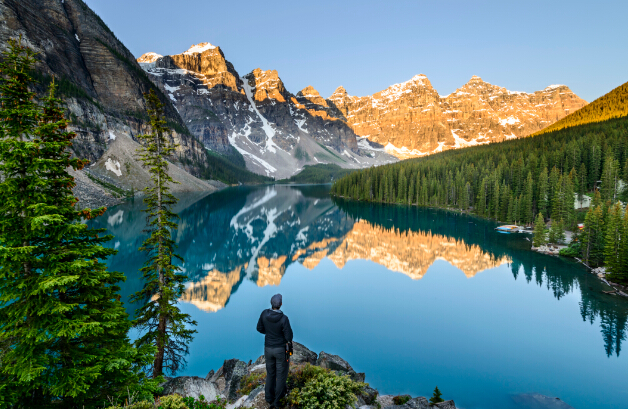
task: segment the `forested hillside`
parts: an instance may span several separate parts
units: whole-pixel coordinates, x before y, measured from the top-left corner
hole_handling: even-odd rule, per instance
[[[531,136],[534,136],[551,132],[570,127],[617,118],[628,116],[628,82],[627,82],[582,108]]]
[[[558,131],[530,138],[446,152],[432,156],[369,169],[353,173],[336,182],[332,187],[332,194],[360,200],[455,208],[504,221],[531,223],[538,212],[551,219],[563,219],[567,227],[574,224],[574,194],[583,195],[599,186],[603,201],[617,198],[621,178],[628,182],[628,117]]]

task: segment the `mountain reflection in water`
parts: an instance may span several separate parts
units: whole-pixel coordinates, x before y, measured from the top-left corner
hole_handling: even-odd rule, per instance
[[[482,271],[508,263],[515,279],[524,278],[528,283],[546,287],[558,299],[579,289],[581,293],[580,312],[583,320],[593,324],[599,317],[606,354],[619,356],[626,331],[628,312],[624,300],[618,300],[602,293],[602,284],[590,274],[585,274],[579,265],[558,258],[545,256],[529,251],[530,244],[519,235],[503,235],[493,231],[493,223],[450,212],[412,207],[356,203],[330,199],[328,186],[271,186],[259,188],[243,187],[230,189],[207,196],[203,194],[190,194],[182,196],[175,211],[180,215],[179,227],[175,234],[179,252],[186,261],[182,268],[189,279],[182,301],[189,303],[206,312],[215,312],[225,307],[244,279],[250,280],[258,286],[279,285],[289,264],[298,263],[312,270],[326,257],[341,270],[349,260],[369,260],[416,280],[421,279],[436,260],[444,260],[459,269],[470,279]],[[111,244],[120,252],[109,261],[110,268],[126,272],[128,279],[122,290],[123,296],[127,296],[141,288],[141,276],[138,272],[145,259],[137,249],[144,239],[145,217],[140,211],[143,205],[140,199],[116,207],[92,222],[92,226],[105,228],[115,237]],[[133,306],[127,304],[131,313]]]

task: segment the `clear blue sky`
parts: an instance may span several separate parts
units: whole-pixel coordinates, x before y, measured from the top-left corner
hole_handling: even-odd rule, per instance
[[[362,0],[358,1],[181,0],[85,0],[101,17],[137,58],[148,50],[164,55],[181,53],[194,44],[205,41],[219,46],[241,76],[257,68],[277,70],[287,89],[294,94],[309,84],[313,86],[326,98],[341,84],[352,95],[368,95],[423,72],[441,95],[447,94],[466,83],[472,75],[480,75],[485,81],[516,91],[532,92],[553,84],[565,84],[588,102],[628,81],[628,0],[546,1],[445,1]]]

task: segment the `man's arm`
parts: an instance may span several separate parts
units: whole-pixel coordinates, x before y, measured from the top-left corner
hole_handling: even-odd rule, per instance
[[[262,315],[260,315],[260,317],[258,321],[257,327],[257,331],[263,334],[266,334],[265,328],[262,319]]]
[[[283,328],[283,333],[285,338],[287,342],[292,342],[293,340],[293,334],[289,320],[287,316],[285,316],[285,320]]]

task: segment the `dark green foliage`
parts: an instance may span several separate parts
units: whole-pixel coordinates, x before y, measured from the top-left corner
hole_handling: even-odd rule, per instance
[[[173,375],[186,364],[184,356],[188,354],[188,345],[196,331],[188,327],[196,325],[189,315],[181,312],[177,304],[184,290],[185,276],[178,273],[181,269],[174,264],[175,259],[183,261],[175,252],[176,245],[172,237],[172,232],[178,225],[173,221],[179,217],[170,210],[177,203],[177,199],[170,192],[170,183],[175,183],[167,172],[168,166],[166,158],[174,152],[175,146],[169,143],[168,135],[170,131],[166,126],[163,111],[163,105],[152,90],[145,97],[151,122],[152,133],[138,136],[145,144],[139,151],[139,157],[151,175],[153,185],[146,188],[144,202],[147,206],[147,231],[150,235],[144,242],[140,250],[146,252],[149,258],[142,270],[145,279],[144,288],[133,295],[133,301],[143,303],[138,310],[134,324],[139,330],[141,334],[136,342],[140,346],[148,345],[156,347],[157,351],[152,367],[153,378],[162,377],[165,368]]]
[[[533,243],[534,247],[539,247],[547,243],[547,236],[546,238],[547,231],[543,216],[540,212],[535,220],[534,227],[534,231]]]
[[[366,386],[366,384],[353,381],[346,375],[339,375],[328,369],[306,364],[306,365],[290,373],[288,379],[288,385],[289,393],[285,399],[286,403],[292,408],[297,409],[344,409],[347,405],[351,405],[357,401],[356,395],[360,393]]]
[[[196,163],[200,169],[199,176],[203,179],[208,179],[218,180],[228,184],[248,183],[252,184],[273,182],[273,178],[256,174],[247,170],[242,155],[234,149],[230,155],[226,156],[206,149],[204,161],[200,158]],[[194,162],[185,158],[179,158],[183,164],[193,164]]]
[[[208,402],[203,395],[200,395],[199,400],[192,397],[187,397],[183,398],[183,402],[184,402],[188,409],[226,409],[227,401],[220,398],[221,397],[216,397],[216,401]]]
[[[445,401],[441,398],[442,394],[439,389],[438,386],[436,386],[432,396],[429,400],[430,404],[433,405],[437,403],[443,402]]]
[[[278,181],[278,183],[305,183],[312,184],[329,183],[355,171],[352,169],[345,169],[335,164],[318,164],[316,165],[306,165],[302,171],[297,174],[292,176],[289,178]]]
[[[409,395],[399,395],[394,397],[393,398],[393,403],[396,405],[403,405],[407,403],[411,398],[411,396]]]
[[[0,372],[0,406],[33,407],[92,407],[105,404],[107,396],[116,396],[128,390],[144,396],[157,385],[153,382],[147,382],[140,369],[152,360],[153,347],[134,348],[127,336],[130,322],[117,293],[117,283],[126,279],[121,273],[108,271],[103,261],[117,251],[103,246],[112,236],[100,236],[105,230],[89,229],[82,221],[102,214],[105,208],[79,211],[73,207],[76,201],[72,193],[74,181],[67,171],[68,166],[78,170],[87,163],[71,156],[70,148],[75,134],[66,131],[67,123],[53,83],[48,96],[38,105],[31,90],[34,53],[12,39],[0,65],[0,173],[3,177],[0,187],[0,295],[0,344],[2,365]]]
[[[568,247],[563,248],[559,251],[559,255],[566,257],[580,257],[581,253],[581,247],[580,242],[576,241],[572,241]]]

